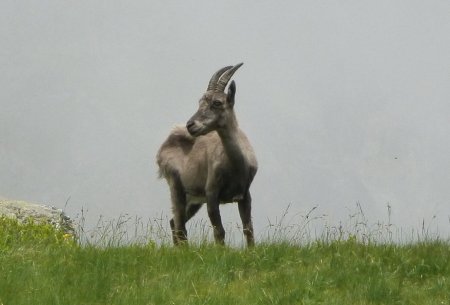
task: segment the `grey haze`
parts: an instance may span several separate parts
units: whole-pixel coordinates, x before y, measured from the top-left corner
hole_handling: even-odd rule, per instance
[[[0,1],[0,197],[54,204],[62,208],[70,196],[66,211],[75,216],[84,206],[94,221],[100,214],[112,219],[122,213],[150,218],[170,214],[169,195],[164,181],[157,179],[156,152],[174,124],[186,122],[197,107],[197,101],[205,90],[205,82],[217,68],[241,62],[246,63],[234,77],[237,87],[235,108],[240,125],[250,138],[258,156],[259,172],[252,186],[255,232],[260,231],[291,203],[291,214],[304,213],[315,206],[333,222],[345,219],[358,201],[372,221],[387,219],[386,205],[392,205],[392,220],[397,226],[419,228],[423,220],[435,223],[443,234],[450,234],[450,1],[440,1],[198,1],[194,3],[171,1]],[[239,218],[235,207],[230,207],[227,221],[238,222]]]

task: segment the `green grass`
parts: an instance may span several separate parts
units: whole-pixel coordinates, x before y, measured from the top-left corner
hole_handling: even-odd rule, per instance
[[[351,236],[343,239],[312,241],[304,245],[273,241],[262,243],[251,249],[243,249],[215,246],[207,243],[194,246],[178,248],[152,243],[122,246],[79,245],[73,238],[55,230],[49,226],[30,224],[21,225],[14,221],[0,218],[0,304],[7,305],[24,304],[28,305],[75,304],[313,304],[450,304],[450,244],[446,241],[433,240],[404,244],[362,242]]]

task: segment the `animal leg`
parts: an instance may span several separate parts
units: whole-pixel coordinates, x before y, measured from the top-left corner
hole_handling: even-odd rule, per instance
[[[254,234],[252,221],[251,216],[251,196],[249,192],[247,192],[243,199],[238,202],[239,213],[242,221],[243,228],[243,232],[246,238],[248,248],[254,246]]]
[[[186,209],[186,222],[190,220],[199,210],[203,205],[204,204],[188,204],[187,208]]]
[[[185,225],[198,211],[202,206],[204,204],[190,204],[186,206],[186,211],[184,223],[184,236],[186,237],[183,241],[187,241],[187,231],[185,227]],[[175,245],[178,245],[180,240],[179,236],[174,232],[178,232],[175,229],[175,222],[173,217],[170,221],[170,224],[172,232],[173,241]]]
[[[187,217],[186,216],[186,199],[184,191],[180,180],[175,178],[170,184],[170,188],[171,198],[172,203],[173,217],[170,221],[171,228],[173,241],[175,245],[179,245],[187,241],[187,231],[185,225]]]
[[[214,230],[214,235],[215,241],[217,244],[224,245],[225,233],[225,231],[223,227],[220,214],[218,197],[216,194],[212,195],[207,196],[207,207],[208,215],[209,217]]]

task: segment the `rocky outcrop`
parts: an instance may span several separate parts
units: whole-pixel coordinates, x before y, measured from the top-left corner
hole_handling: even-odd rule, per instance
[[[51,206],[31,203],[23,201],[5,200],[0,200],[0,217],[2,216],[16,219],[22,223],[33,219],[34,222],[40,224],[50,224],[56,228],[73,235],[75,232],[74,223],[62,210]]]

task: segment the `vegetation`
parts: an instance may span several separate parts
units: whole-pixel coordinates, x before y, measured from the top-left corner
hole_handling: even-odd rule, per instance
[[[127,304],[362,304],[450,304],[450,243],[436,239],[401,244],[372,242],[349,234],[344,237],[311,241],[306,244],[272,240],[249,249],[214,246],[206,242],[197,245],[175,248],[171,246],[152,242],[118,245],[81,244],[71,236],[60,232],[49,226],[30,223],[20,224],[13,220],[0,218],[0,305],[33,304]]]

